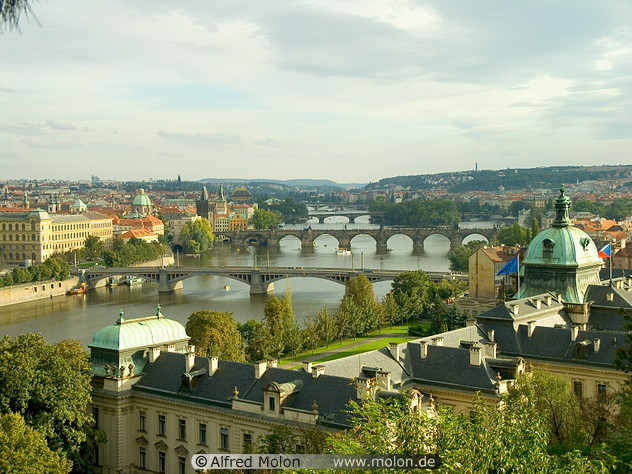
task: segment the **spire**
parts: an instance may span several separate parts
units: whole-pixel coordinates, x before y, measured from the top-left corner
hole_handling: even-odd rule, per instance
[[[117,324],[121,324],[125,321],[124,316],[123,318],[124,313],[123,309],[120,309],[119,313],[119,317],[116,322]]]
[[[204,201],[208,200],[208,198],[209,198],[207,189],[205,185],[203,185],[203,189],[201,195],[201,200]]]
[[[220,186],[218,194],[218,201],[226,201],[225,196],[223,184],[220,184]]]
[[[552,225],[554,227],[567,227],[573,225],[569,217],[569,209],[571,201],[565,194],[565,187],[562,183],[560,190],[560,194],[556,200],[554,205],[556,213],[556,217]]]

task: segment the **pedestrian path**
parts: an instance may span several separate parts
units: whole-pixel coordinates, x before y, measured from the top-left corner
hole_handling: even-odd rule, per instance
[[[316,360],[320,360],[338,353],[349,350],[387,338],[393,338],[396,340],[402,339],[402,334],[384,333],[373,336],[356,340],[356,341],[336,347],[324,352],[320,352],[303,357],[300,361],[292,361],[279,366],[281,368],[289,369],[301,365],[302,360],[312,362]]]

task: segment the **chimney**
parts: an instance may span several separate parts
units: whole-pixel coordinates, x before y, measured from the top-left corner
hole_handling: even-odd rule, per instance
[[[267,367],[270,368],[276,368],[278,364],[278,360],[276,359],[268,359],[267,362]]]
[[[312,368],[312,378],[317,378],[325,374],[325,366],[323,365],[317,365]]]
[[[391,372],[383,371],[378,371],[376,375],[376,379],[377,385],[385,390],[390,391],[391,389]]]
[[[579,330],[579,327],[577,326],[573,326],[571,329],[571,341],[575,341],[577,338]]]
[[[443,346],[443,341],[444,341],[443,337],[436,337],[432,338],[432,344],[436,346]]]
[[[562,294],[557,294],[556,299],[558,303],[562,303],[563,299],[563,298]]]
[[[517,304],[514,304],[510,305],[512,313],[515,315],[518,315],[519,313],[519,305]]]
[[[491,329],[490,331],[489,329],[487,336],[488,334],[488,339],[492,342],[494,342],[495,338],[495,330]]]
[[[389,345],[389,350],[393,358],[397,361],[399,361],[400,353],[399,343],[395,342],[390,342]]]
[[[466,320],[466,327],[471,327],[476,325],[477,320],[474,318],[469,318],[467,319]]]
[[[535,308],[537,309],[541,309],[542,305],[542,301],[541,299],[537,299],[533,302],[535,303]]]
[[[208,359],[209,366],[208,368],[208,372],[209,376],[212,376],[217,371],[218,367],[218,361],[219,363],[218,357],[212,357]]]
[[[547,296],[546,299],[546,303],[549,307],[552,303],[552,298],[551,296]]]
[[[195,363],[195,346],[188,346],[187,350],[186,359],[186,372],[190,372],[192,369]]]
[[[593,340],[594,348],[594,352],[599,352],[600,346],[600,340],[601,339],[597,338]]]
[[[428,342],[426,341],[420,341],[420,357],[421,359],[425,359],[427,358],[428,348]]]
[[[267,368],[267,363],[264,359],[254,363],[255,371],[255,379],[260,379],[261,377],[265,372]]]
[[[528,333],[528,337],[532,337],[534,331],[536,326],[536,321],[528,321],[527,324]]]
[[[149,350],[149,362],[152,363],[156,361],[160,354],[160,347],[150,347]]]
[[[310,361],[303,361],[302,364],[303,364],[303,368],[306,373],[311,373],[312,371],[312,362]]]
[[[171,344],[167,346],[167,352],[175,352],[175,344]]]
[[[473,344],[470,348],[470,365],[476,366],[480,366],[482,362],[482,348],[476,344]]]
[[[484,342],[485,355],[486,357],[495,358],[497,357],[497,343],[493,342],[486,342],[485,344]]]
[[[614,299],[614,294],[615,293],[611,292],[606,295],[606,297],[607,301],[612,302]]]
[[[366,378],[355,378],[356,391],[356,395],[358,400],[362,400],[368,398],[370,384],[370,380]]]

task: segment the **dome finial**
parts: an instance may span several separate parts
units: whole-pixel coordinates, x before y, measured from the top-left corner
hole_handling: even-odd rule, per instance
[[[157,317],[161,317],[163,316],[161,312],[161,306],[159,303],[156,307],[156,315]]]
[[[571,226],[572,223],[569,217],[569,210],[571,201],[565,194],[565,186],[563,183],[560,188],[560,194],[556,200],[555,203],[556,218],[552,224],[552,226],[557,227],[564,227]]]
[[[124,313],[123,309],[120,309],[119,313],[119,317],[116,322],[117,324],[121,324],[125,321],[123,317]]]

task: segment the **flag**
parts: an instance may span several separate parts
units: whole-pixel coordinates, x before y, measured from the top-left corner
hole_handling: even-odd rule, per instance
[[[516,255],[516,256],[509,260],[502,269],[497,272],[497,276],[505,274],[509,274],[518,273],[518,255]]]
[[[598,255],[599,258],[610,258],[611,254],[611,245],[612,244],[608,243],[603,248],[599,250]]]

